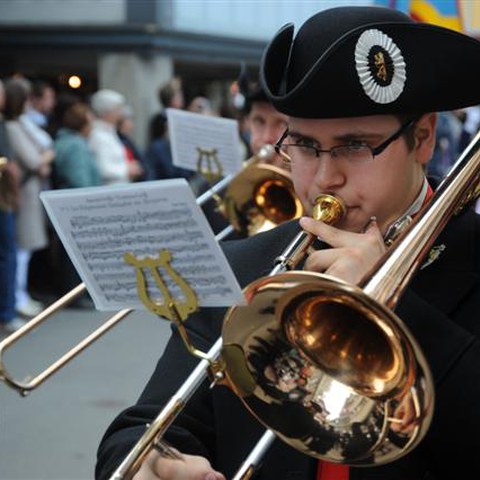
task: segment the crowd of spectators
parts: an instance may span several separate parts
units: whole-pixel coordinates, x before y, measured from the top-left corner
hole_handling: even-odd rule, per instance
[[[58,93],[45,81],[30,81],[23,77],[13,77],[0,82],[0,155],[9,161],[0,163],[1,184],[5,194],[7,182],[13,185],[13,167],[18,168],[16,200],[7,205],[0,194],[0,328],[8,332],[15,331],[44,308],[44,304],[31,294],[37,265],[37,277],[48,275],[48,282],[41,278],[38,283],[51,285],[53,296],[65,293],[81,281],[47,219],[38,195],[42,190],[86,187],[180,177],[187,179],[197,195],[208,187],[198,173],[175,166],[172,161],[166,112],[166,108],[176,108],[206,115],[229,116],[238,120],[243,156],[245,160],[257,151],[263,142],[274,143],[277,138],[265,138],[279,135],[279,129],[284,129],[285,121],[264,99],[252,110],[252,103],[244,100],[238,90],[232,89],[232,94],[227,103],[216,110],[207,97],[202,95],[186,98],[180,78],[174,78],[158,88],[158,99],[162,109],[150,119],[147,144],[143,149],[134,141],[135,113],[123,93],[107,88],[99,89],[87,98],[81,98],[71,94]],[[429,167],[429,174],[440,177],[446,174],[461,150],[477,130],[480,122],[478,107],[459,112],[445,112],[440,114],[436,153]],[[91,300],[87,293],[72,305],[81,308],[93,306]],[[271,118],[271,126],[264,118]],[[256,122],[260,122],[258,128],[253,128]],[[250,124],[244,120],[251,116]],[[254,132],[262,132],[258,138]]]
[[[134,140],[135,113],[123,93],[107,88],[99,89],[85,98],[69,93],[58,92],[46,81],[33,81],[22,76],[16,76],[0,81],[0,184],[2,191],[0,198],[0,332],[8,333],[17,330],[29,319],[41,312],[49,301],[65,293],[78,284],[80,280],[53,228],[49,223],[39,197],[41,190],[88,187],[159,179],[183,177],[190,181],[194,190],[204,186],[196,173],[173,165],[168,136],[166,108],[177,108],[207,115],[218,115],[207,96],[196,96],[186,99],[180,78],[175,78],[158,88],[158,98],[162,109],[151,118],[148,139],[144,149]],[[70,305],[79,308],[92,307],[91,298],[86,294]],[[14,195],[6,192],[13,184],[17,190]],[[13,195],[16,200],[7,202],[6,198]]]

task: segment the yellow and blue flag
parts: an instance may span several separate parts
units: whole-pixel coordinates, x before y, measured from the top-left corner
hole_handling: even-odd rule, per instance
[[[394,8],[408,14],[414,19],[418,21],[429,23],[459,31],[463,31],[462,21],[459,9],[459,0],[376,0],[375,4]]]

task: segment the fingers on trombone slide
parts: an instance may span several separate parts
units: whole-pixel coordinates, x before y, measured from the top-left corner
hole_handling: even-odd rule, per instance
[[[153,444],[153,448],[163,457],[175,460],[179,460],[183,461],[184,459],[180,452],[174,448],[167,442],[161,438],[157,438]]]

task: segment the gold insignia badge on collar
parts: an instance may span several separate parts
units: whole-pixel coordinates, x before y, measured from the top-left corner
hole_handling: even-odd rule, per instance
[[[446,247],[443,243],[439,245],[435,246],[430,250],[424,263],[421,265],[420,270],[421,270],[427,267],[437,260],[442,252],[446,249]]]

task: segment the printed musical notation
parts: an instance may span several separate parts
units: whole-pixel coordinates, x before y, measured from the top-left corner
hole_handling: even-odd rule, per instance
[[[40,195],[50,218],[63,244],[99,310],[117,310],[121,308],[145,309],[138,297],[136,285],[135,268],[125,262],[124,254],[130,252],[138,258],[157,257],[163,249],[169,250],[172,258],[171,265],[188,283],[195,292],[200,306],[226,306],[243,303],[243,294],[203,214],[198,206],[188,183],[183,179],[177,179],[104,187],[46,191]],[[150,273],[145,271],[150,299],[162,303],[161,294]],[[159,272],[173,296],[182,300],[182,291],[165,272]]]

